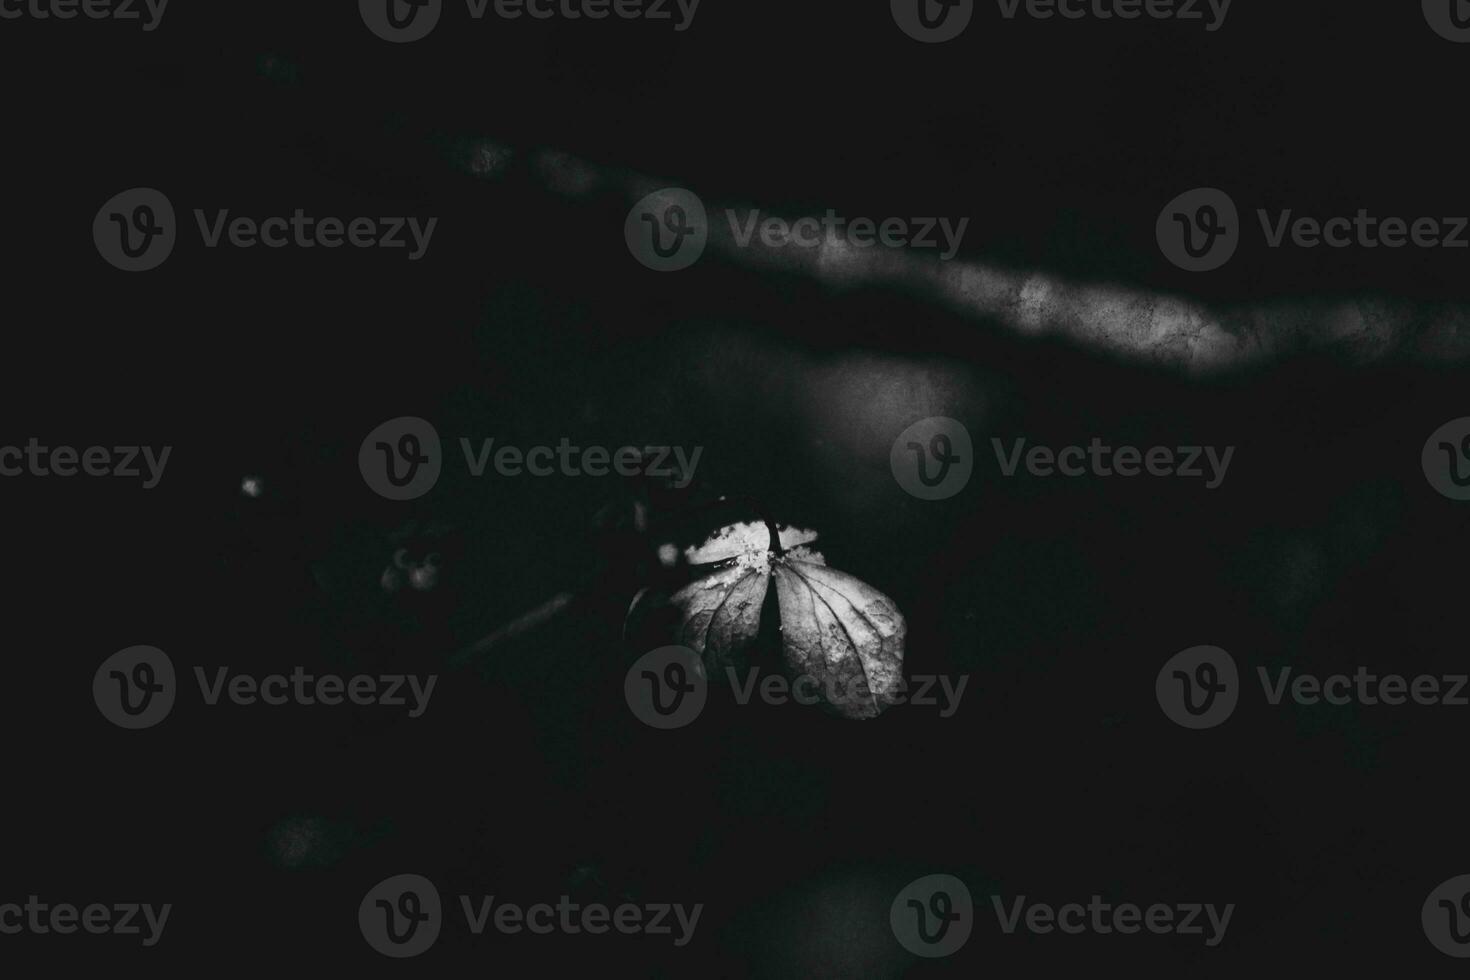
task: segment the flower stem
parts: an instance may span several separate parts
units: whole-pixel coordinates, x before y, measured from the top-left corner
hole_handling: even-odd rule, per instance
[[[781,545],[779,531],[777,525],[761,502],[750,496],[740,495],[733,497],[723,496],[719,498],[721,502],[740,502],[748,505],[760,520],[766,525],[770,542],[769,550],[772,555],[779,558],[786,553]]]

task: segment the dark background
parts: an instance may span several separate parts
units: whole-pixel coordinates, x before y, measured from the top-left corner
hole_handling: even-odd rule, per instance
[[[540,147],[772,210],[973,217],[963,258],[1226,304],[1387,298],[1425,314],[1468,300],[1464,252],[1266,250],[1250,240],[1220,273],[1187,277],[1157,254],[1152,226],[1162,204],[1192,186],[1226,187],[1241,206],[1415,217],[1467,214],[1459,103],[1470,52],[1431,33],[1416,5],[1236,2],[1219,33],[1195,23],[1004,22],[986,5],[962,39],[929,48],[899,33],[885,5],[703,2],[690,32],[651,22],[471,23],[455,5],[429,40],[398,48],[369,35],[352,5],[173,3],[157,32],[111,23],[0,21],[6,98],[8,344],[0,444],[172,445],[163,483],[17,478],[0,481],[10,532],[3,901],[174,903],[162,944],[144,951],[129,937],[0,937],[0,962],[25,968],[77,959],[182,971],[310,967],[521,973],[593,967],[628,976],[877,977],[1126,966],[1138,975],[1224,977],[1267,966],[1451,971],[1419,929],[1419,907],[1434,885],[1470,869],[1460,817],[1463,707],[1268,708],[1253,683],[1255,665],[1418,674],[1463,671],[1465,510],[1427,486],[1418,453],[1431,431],[1466,412],[1464,367],[1398,350],[1296,346],[1270,362],[1204,379],[1006,330],[897,289],[842,288],[706,258],[677,276],[643,270],[622,242],[628,198],[610,191],[571,201],[544,191],[525,161]],[[635,501],[692,535],[690,509],[718,494],[754,495],[781,520],[819,529],[828,561],[890,595],[909,618],[908,669],[971,675],[955,718],[904,706],[860,725],[804,709],[712,709],[692,727],[667,736],[639,726],[622,703],[622,673],[643,650],[621,641],[622,613],[641,586],[663,586],[629,517]],[[704,903],[695,940],[468,936],[453,926],[424,958],[393,965],[358,935],[356,903],[379,879],[406,871],[431,877],[445,896]],[[357,474],[357,445],[376,424],[421,414],[452,441],[705,446],[697,482],[684,492],[619,479],[469,479],[453,455],[438,488],[413,504],[378,499]],[[125,276],[99,259],[87,229],[103,201],[134,185],[163,189],[187,223],[194,207],[252,214],[440,216],[428,258],[409,264],[398,251],[204,250],[191,226],[161,270]],[[989,439],[1238,447],[1222,489],[1187,480],[1002,480],[989,460]],[[200,705],[192,667],[281,672],[440,673],[428,713]],[[1225,943],[1207,950],[1199,937],[1001,936],[989,894],[1043,901],[1236,902]],[[939,871],[964,877],[978,901],[976,934],[956,957],[926,964],[904,955],[887,929],[888,902],[909,879]],[[95,667],[116,649],[157,644],[188,679],[180,706],[157,729],[124,733],[101,718],[88,694]],[[1204,642],[1227,648],[1251,679],[1234,719],[1196,734],[1168,723],[1153,698],[1154,674],[1171,654]],[[909,498],[887,472],[891,439],[912,421],[946,413],[967,423],[982,463],[966,492],[941,504]],[[561,590],[579,597],[553,624],[461,666],[454,653]],[[444,556],[435,590],[386,594],[378,579],[397,547]],[[482,136],[516,150],[503,178],[473,177],[461,151]],[[264,479],[259,500],[239,493],[246,474]]]

